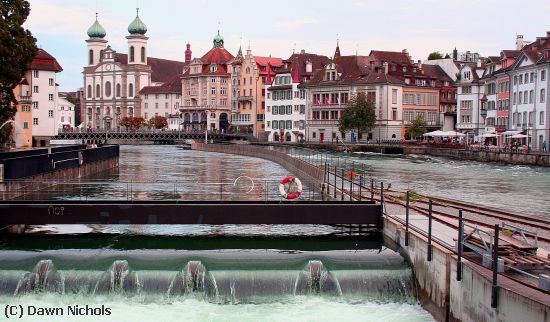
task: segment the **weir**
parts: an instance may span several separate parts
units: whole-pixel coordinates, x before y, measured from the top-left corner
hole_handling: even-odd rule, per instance
[[[391,302],[415,302],[415,292],[411,270],[407,263],[398,253],[386,249],[381,251],[373,250],[309,252],[249,251],[152,251],[147,250],[133,251],[102,251],[64,250],[35,252],[19,251],[3,251],[0,255],[3,259],[0,265],[0,296],[16,296],[45,293],[90,295],[121,294],[125,296],[154,296],[166,300],[182,297],[193,297],[216,303],[253,303],[274,301],[281,297],[308,296],[336,297],[344,300],[369,299]]]

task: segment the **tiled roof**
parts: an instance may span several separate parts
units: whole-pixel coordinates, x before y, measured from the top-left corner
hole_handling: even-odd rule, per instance
[[[31,62],[29,69],[34,70],[39,70],[59,72],[63,70],[59,63],[58,63],[56,59],[43,49],[39,48],[37,54]]]
[[[141,89],[139,93],[142,94],[182,94],[181,74],[175,75],[169,80],[160,86],[148,86]]]
[[[147,57],[147,63],[151,68],[152,73],[151,76],[151,82],[166,82],[172,78],[173,76],[181,74],[182,71],[185,64],[184,62],[162,59],[151,57]],[[115,60],[124,65],[128,65],[128,59],[127,54],[115,53]]]
[[[269,90],[285,90],[292,89],[292,85],[278,85],[276,86],[272,86],[267,89]]]
[[[374,50],[370,52],[369,56],[373,57],[375,60],[385,62],[392,63],[405,64],[409,64],[411,63],[409,54],[405,52],[380,51],[376,51]]]
[[[216,48],[213,48],[209,51],[203,56],[202,56],[200,60],[205,64],[210,64],[215,63],[219,65],[225,64],[234,58],[235,57],[224,48],[214,47]]]
[[[298,69],[298,73],[300,78],[302,79],[307,76],[310,76],[320,69],[327,65],[331,61],[328,57],[320,55],[313,54],[307,53],[296,53],[283,62],[287,63],[289,68],[287,72],[292,72],[296,69]],[[312,63],[312,73],[306,73],[306,65],[308,61]]]
[[[503,50],[501,56],[501,57],[512,58],[517,58],[521,53],[521,51],[519,50]]]

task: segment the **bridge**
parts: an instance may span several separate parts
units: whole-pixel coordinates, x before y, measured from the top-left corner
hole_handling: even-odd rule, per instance
[[[97,142],[112,143],[150,141],[161,144],[175,144],[179,141],[183,141],[189,139],[200,141],[205,139],[205,132],[167,131],[103,131],[89,131],[61,132],[55,136],[51,137],[52,140],[83,140],[86,142]],[[224,134],[216,132],[208,132],[208,140],[221,141],[248,140],[254,137],[250,134]]]

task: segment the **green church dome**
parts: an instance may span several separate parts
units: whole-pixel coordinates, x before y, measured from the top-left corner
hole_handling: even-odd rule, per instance
[[[213,42],[215,48],[223,48],[224,44],[224,39],[220,34],[218,29],[218,34],[214,37]]]
[[[106,36],[106,32],[105,30],[100,24],[97,19],[97,13],[96,15],[96,19],[93,25],[88,29],[87,33],[90,38],[103,38]]]
[[[139,17],[139,9],[137,9],[137,13],[136,17],[129,26],[128,29],[129,33],[132,34],[144,35],[147,31],[147,27],[146,26]]]

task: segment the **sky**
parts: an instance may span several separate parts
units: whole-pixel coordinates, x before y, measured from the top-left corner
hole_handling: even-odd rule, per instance
[[[190,42],[194,57],[200,57],[212,47],[212,40],[218,29],[225,40],[225,48],[235,55],[241,44],[244,52],[250,45],[253,55],[288,58],[294,50],[333,56],[337,38],[343,55],[368,55],[371,50],[383,50],[400,51],[406,48],[414,60],[425,59],[431,51],[450,53],[455,47],[460,51],[469,50],[487,56],[496,56],[503,49],[515,49],[516,34],[522,34],[526,40],[534,40],[550,31],[550,2],[546,0],[513,1],[505,0],[395,0],[391,1],[351,0],[278,0],[274,1],[168,0],[147,1],[143,0],[30,0],[31,12],[24,26],[32,32],[39,46],[57,58],[64,70],[58,76],[57,81],[62,91],[71,91],[81,87],[83,82],[82,71],[86,61],[86,31],[95,21],[95,13],[99,12],[99,20],[107,32],[106,38],[113,49],[123,53],[127,52],[126,39],[128,26],[135,17],[138,5],[140,17],[147,26],[149,56],[183,61],[186,42]]]

